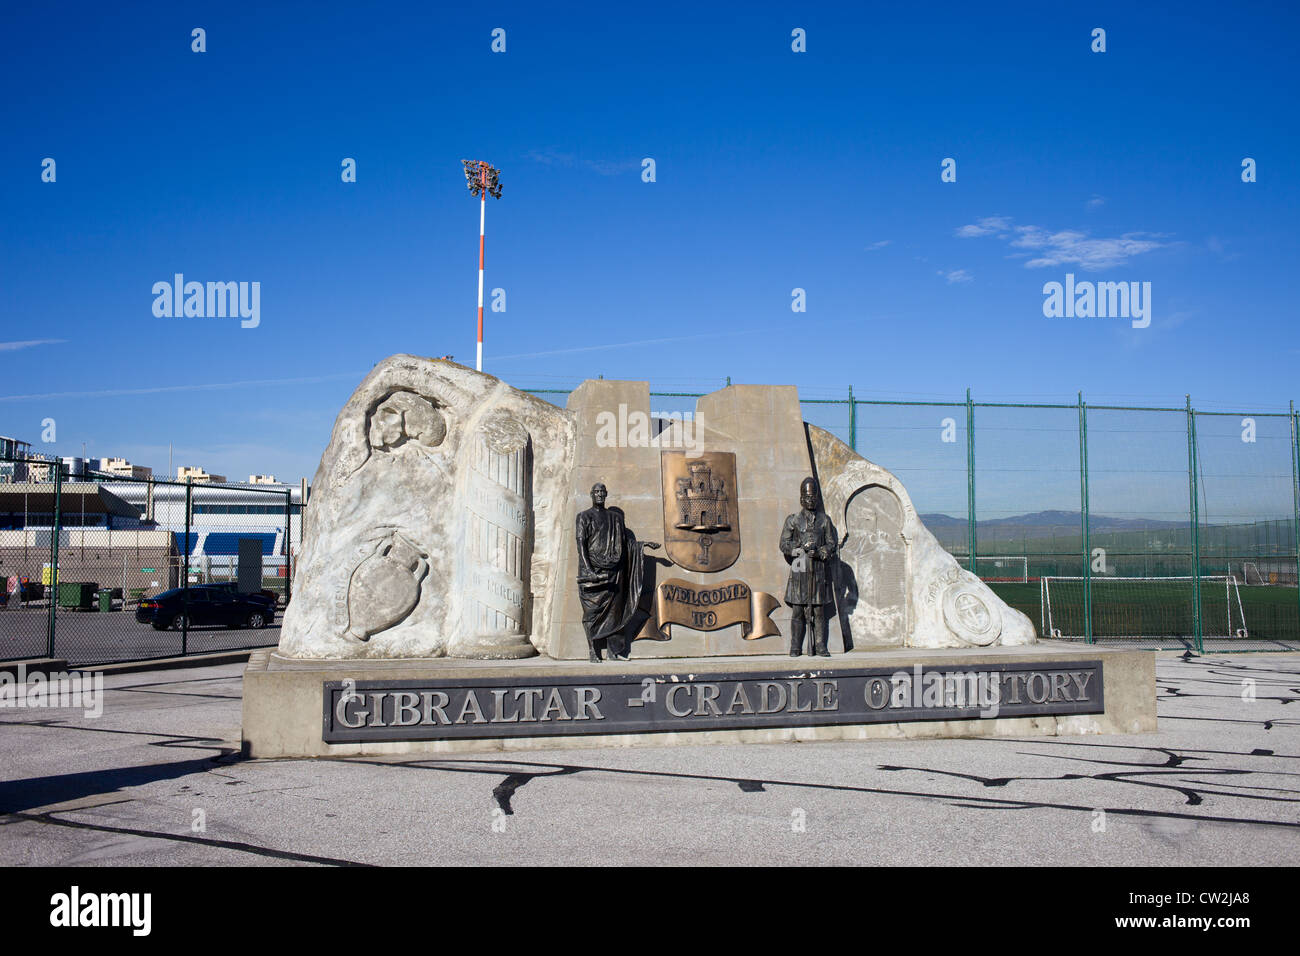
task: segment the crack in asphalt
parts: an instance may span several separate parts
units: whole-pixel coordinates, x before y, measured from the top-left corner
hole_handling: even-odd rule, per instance
[[[57,719],[51,718],[46,720],[33,721],[15,720],[0,720],[0,726],[21,726],[133,736],[140,736],[163,739],[152,742],[152,746],[167,747],[196,745],[196,749],[217,749],[211,743],[226,744],[225,738],[209,737],[200,737],[191,735],[171,734],[155,731],[143,731],[94,726],[88,726],[72,723],[62,723]],[[234,749],[223,746],[222,751]]]
[[[369,867],[375,865],[356,861],[300,853],[236,841],[218,839],[188,834],[178,834],[159,831],[63,819],[54,815],[58,810],[45,813],[31,813],[21,812],[6,814],[11,818],[41,824],[151,839],[157,839],[177,843],[194,844],[252,854],[261,857],[332,866],[349,867]]]

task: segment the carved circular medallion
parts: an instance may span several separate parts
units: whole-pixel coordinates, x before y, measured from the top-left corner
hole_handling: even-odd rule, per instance
[[[489,447],[499,454],[510,454],[520,450],[528,444],[529,434],[526,428],[519,421],[502,416],[498,416],[484,421],[482,427],[485,439]]]
[[[958,581],[947,587],[943,599],[943,611],[945,623],[962,640],[974,645],[985,646],[993,644],[1000,635],[1002,627],[1001,611],[980,593],[980,587],[972,581]]]

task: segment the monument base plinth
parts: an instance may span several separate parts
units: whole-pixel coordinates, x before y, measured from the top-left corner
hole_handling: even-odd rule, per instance
[[[526,634],[512,635],[489,634],[461,640],[452,644],[448,649],[448,657],[458,659],[483,660],[507,660],[511,661],[538,656],[536,650]]]
[[[557,661],[545,656],[507,662],[448,659],[323,661],[282,658],[270,650],[255,651],[246,667],[243,689],[243,748],[252,758],[519,751],[564,748],[721,744],[900,738],[1146,733],[1156,731],[1154,653],[1046,642],[1029,646],[950,651],[911,649],[856,651],[831,658],[701,658],[586,662]]]

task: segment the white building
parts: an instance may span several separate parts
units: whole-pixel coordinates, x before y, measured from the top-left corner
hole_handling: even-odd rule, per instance
[[[31,443],[0,435],[0,482],[7,483],[28,481],[28,471],[26,463],[15,459],[24,459],[30,456]]]
[[[178,554],[186,553],[186,498],[189,491],[190,508],[188,549],[192,566],[215,572],[236,564],[239,538],[256,537],[262,540],[263,562],[267,575],[273,575],[286,566],[286,557],[296,557],[302,538],[302,512],[301,489],[300,485],[233,483],[192,485],[188,488],[170,483],[103,481],[104,487],[139,510],[142,521],[175,534]]]
[[[182,466],[177,468],[177,480],[182,482],[189,481],[196,483],[227,483],[227,477],[208,473],[201,467],[194,467]]]
[[[110,457],[98,459],[98,467],[93,469],[101,473],[135,479],[146,480],[153,477],[153,471],[151,467],[135,465],[123,458]]]

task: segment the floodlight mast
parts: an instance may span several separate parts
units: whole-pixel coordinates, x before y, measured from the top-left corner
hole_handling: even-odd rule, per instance
[[[483,334],[483,298],[484,276],[485,218],[486,199],[488,195],[498,199],[501,197],[501,185],[499,179],[499,171],[484,161],[462,160],[468,187],[472,194],[480,198],[480,238],[478,284],[477,335],[476,369],[482,372]]]

